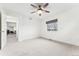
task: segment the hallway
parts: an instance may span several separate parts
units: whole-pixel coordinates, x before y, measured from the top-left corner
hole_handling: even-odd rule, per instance
[[[8,43],[12,43],[17,42],[17,39],[16,34],[11,34],[11,33],[7,35],[7,41]]]

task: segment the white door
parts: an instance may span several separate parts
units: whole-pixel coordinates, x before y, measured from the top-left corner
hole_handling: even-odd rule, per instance
[[[1,12],[0,14],[0,50],[1,48]]]
[[[6,43],[6,16],[4,12],[2,11],[1,10],[0,17],[0,49],[3,49],[5,47]]]

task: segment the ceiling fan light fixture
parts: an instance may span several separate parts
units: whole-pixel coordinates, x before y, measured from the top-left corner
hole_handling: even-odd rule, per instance
[[[46,3],[40,3],[42,4],[38,3],[37,2],[37,6],[36,6],[32,4],[30,5],[33,7],[38,10],[35,11],[30,13],[37,13],[40,17],[43,12],[50,13],[50,11],[44,9],[50,4]]]
[[[38,14],[42,14],[42,11],[40,10],[37,11]]]

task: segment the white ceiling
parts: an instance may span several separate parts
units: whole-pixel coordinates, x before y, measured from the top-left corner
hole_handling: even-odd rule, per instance
[[[28,15],[32,15],[32,16],[37,14],[31,14],[29,13],[35,10],[34,8],[30,6],[30,3],[6,3],[2,4],[4,3],[0,4],[1,7],[5,10],[7,14],[9,14],[13,13],[15,16],[16,13],[21,14],[27,16]],[[50,14],[54,14],[52,15],[59,13],[64,12],[73,8],[79,6],[79,4],[75,3],[50,3],[48,7],[46,9],[50,11]]]

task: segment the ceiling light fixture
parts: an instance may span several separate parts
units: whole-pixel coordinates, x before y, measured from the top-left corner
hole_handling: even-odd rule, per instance
[[[40,17],[42,13],[42,12],[43,11],[39,10],[38,9],[37,14],[39,14]]]

